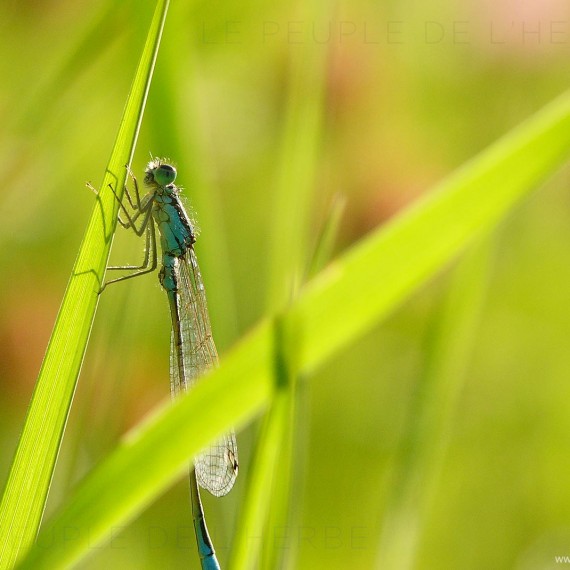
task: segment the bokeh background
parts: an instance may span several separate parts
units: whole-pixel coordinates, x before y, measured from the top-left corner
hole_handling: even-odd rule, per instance
[[[276,213],[275,187],[290,97],[314,98],[315,77],[295,78],[298,61],[321,62],[319,126],[303,241],[308,258],[337,194],[346,201],[333,252],[335,256],[419,197],[429,188],[566,89],[570,75],[570,5],[562,0],[323,2],[187,2],[173,0],[133,166],[139,176],[150,153],[173,158],[202,231],[197,249],[209,298],[215,337],[222,356],[265,312],[268,306],[269,242]],[[570,171],[563,169],[515,209],[499,227],[376,328],[303,383],[299,396],[298,461],[292,524],[264,539],[282,542],[286,534],[294,568],[528,569],[557,567],[555,556],[570,556],[570,372],[568,344],[570,333]],[[0,483],[5,481],[41,360],[95,198],[83,184],[102,178],[153,8],[151,2],[65,1],[24,2],[0,1],[0,159],[3,181],[0,200]],[[168,395],[169,311],[155,275],[106,290],[102,296],[51,492],[48,516],[81,478],[114,447],[118,439]],[[185,481],[181,481],[101,547],[80,568],[183,568],[196,561]],[[241,472],[235,490],[224,500],[205,499],[209,523],[222,561],[226,559],[237,520],[259,421],[239,433]],[[111,260],[128,264],[142,258],[142,244],[126,234],[116,237]]]

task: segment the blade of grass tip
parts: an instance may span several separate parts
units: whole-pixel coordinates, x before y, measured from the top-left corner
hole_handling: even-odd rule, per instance
[[[11,568],[22,552],[28,549],[36,536],[43,512],[65,426],[98,300],[98,295],[108,258],[118,207],[112,192],[105,186],[112,182],[116,188],[122,189],[125,177],[125,164],[130,161],[138,132],[166,12],[168,1],[160,1],[157,7],[137,70],[102,187],[104,191],[100,194],[84,238],[54,326],[27,414],[26,420],[0,505],[0,568]]]
[[[397,307],[399,303],[457,255],[477,236],[491,227],[515,205],[520,198],[566,161],[570,150],[570,93],[566,93],[471,161],[419,203],[408,209],[390,224],[374,232],[348,251],[310,282],[288,310],[298,327],[298,374],[309,374]],[[33,569],[58,567],[80,558],[111,534],[116,526],[132,518],[184,471],[189,458],[233,425],[240,426],[265,408],[274,395],[273,377],[275,364],[273,328],[269,320],[264,320],[225,358],[221,366],[210,373],[208,382],[202,382],[170,407],[160,410],[98,466],[45,526],[22,567]],[[80,541],[64,540],[68,528],[78,529]]]
[[[456,411],[456,405],[466,374],[487,294],[496,240],[494,233],[472,247],[454,271],[448,293],[428,340],[427,360],[423,375],[418,379],[419,385],[415,400],[408,415],[409,421],[408,433],[401,445],[403,457],[394,477],[395,482],[384,518],[376,568],[390,570],[404,570],[416,567],[415,561],[424,521],[434,495]]]
[[[338,235],[341,219],[346,206],[346,197],[342,194],[338,193],[334,195],[325,219],[325,223],[323,228],[318,237],[316,246],[312,257],[308,266],[307,275],[309,279],[315,276],[331,259],[335,241]]]

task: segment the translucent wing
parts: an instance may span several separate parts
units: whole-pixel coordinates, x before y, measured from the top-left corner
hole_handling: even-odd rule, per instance
[[[191,388],[196,379],[208,370],[218,365],[217,351],[212,337],[204,287],[194,249],[189,247],[184,257],[178,258],[177,273],[179,318],[182,341],[181,353],[185,378],[181,380],[178,365],[179,352],[175,349],[174,332],[171,341],[170,371],[171,375],[171,390],[173,394]],[[200,453],[195,460],[195,470],[198,483],[214,495],[219,496],[227,494],[231,489],[237,476],[238,466],[237,444],[233,429],[221,437]]]

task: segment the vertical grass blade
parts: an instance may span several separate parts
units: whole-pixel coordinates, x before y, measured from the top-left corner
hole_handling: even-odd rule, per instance
[[[254,451],[254,458],[251,463],[253,467],[247,481],[247,493],[240,514],[228,567],[232,570],[246,570],[258,567],[259,554],[262,549],[262,543],[269,538],[263,534],[263,529],[267,511],[272,503],[271,497],[274,487],[271,483],[275,470],[275,466],[282,452],[282,443],[287,422],[287,408],[288,394],[285,390],[281,390],[273,397],[271,406],[264,418],[259,440]]]
[[[297,324],[286,315],[276,317],[273,327],[273,354],[275,389],[270,408],[264,419],[263,425],[252,462],[253,468],[250,475],[242,513],[239,518],[239,526],[232,547],[229,567],[233,570],[246,570],[258,567],[260,552],[266,556],[266,544],[274,541],[273,533],[269,537],[264,531],[270,507],[276,507],[275,494],[279,497],[281,503],[288,504],[289,496],[288,488],[284,490],[279,488],[284,479],[289,480],[290,457],[291,409],[295,398],[299,349]],[[279,471],[286,471],[284,477]]]
[[[107,185],[111,182],[117,189],[122,189],[125,176],[125,164],[131,161],[154,66],[168,4],[167,0],[158,2],[127,102],[117,137],[102,184],[102,188],[84,238],[56,320],[28,411],[25,423],[0,506],[0,569],[11,568],[24,551],[28,549],[38,532],[82,361],[93,321],[116,222],[117,203]]]
[[[307,228],[317,162],[319,154],[322,128],[328,46],[321,46],[310,42],[291,51],[288,95],[273,202],[274,207],[269,262],[268,306],[272,312],[286,305],[294,295],[304,274]],[[275,562],[282,550],[277,554],[274,547],[273,528],[286,526],[289,512],[292,445],[295,435],[291,417],[296,398],[295,381],[296,369],[291,359],[296,359],[297,354],[286,346],[290,335],[278,333],[276,337],[275,368],[277,388],[252,460],[253,472],[248,481],[243,514],[240,518],[241,527],[233,546],[231,565],[232,569],[254,568],[262,551],[262,567],[269,558]],[[318,21],[328,16],[329,4],[313,1],[304,6],[303,15],[307,21]],[[277,504],[282,508],[270,510],[270,506]],[[259,537],[260,541],[251,541],[251,537]],[[288,327],[283,320],[283,332]],[[281,321],[277,319],[277,331]]]

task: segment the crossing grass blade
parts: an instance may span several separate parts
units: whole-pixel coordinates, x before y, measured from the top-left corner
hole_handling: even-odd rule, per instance
[[[12,568],[19,556],[29,548],[37,534],[44,510],[51,481],[96,308],[116,222],[117,204],[111,191],[107,187],[110,182],[117,188],[122,188],[125,176],[125,165],[131,160],[150,83],[168,5],[168,0],[158,2],[123,115],[116,140],[101,187],[102,191],[99,195],[76,260],[56,321],[35,387],[23,430],[0,505],[0,568]]]
[[[307,376],[386,316],[455,257],[482,232],[494,226],[517,202],[566,161],[570,150],[570,94],[565,94],[493,145],[438,186],[423,199],[363,240],[330,265],[305,287],[289,310],[299,332],[298,371]],[[94,470],[45,527],[21,568],[52,568],[68,565],[84,556],[113,532],[113,528],[132,518],[184,472],[188,459],[231,426],[239,427],[268,406],[275,391],[274,376],[275,335],[273,320],[265,319],[224,359],[221,367],[210,374],[210,378],[171,406],[162,408],[130,434],[107,459]],[[64,541],[65,529],[77,529],[78,540]]]

